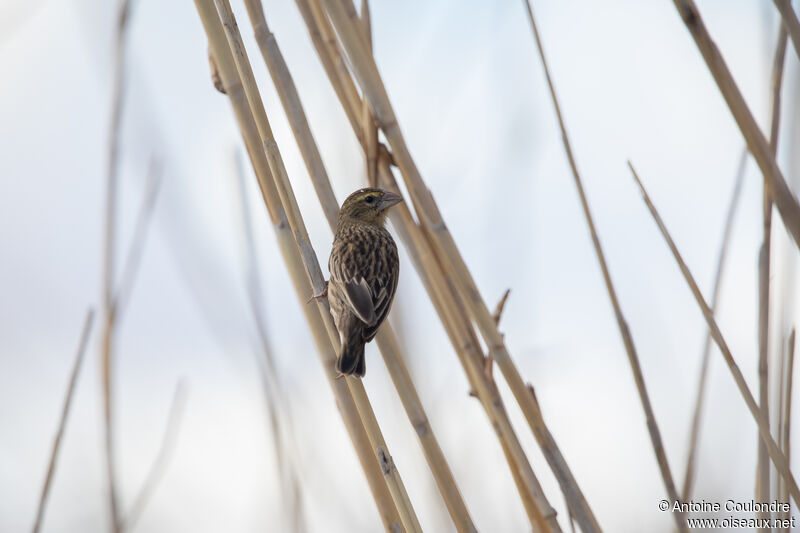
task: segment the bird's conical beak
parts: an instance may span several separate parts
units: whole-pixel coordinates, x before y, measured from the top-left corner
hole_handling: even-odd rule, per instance
[[[404,200],[400,195],[390,191],[384,191],[381,200],[381,209],[386,209]]]

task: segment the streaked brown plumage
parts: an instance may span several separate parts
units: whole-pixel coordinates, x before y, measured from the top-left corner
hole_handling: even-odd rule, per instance
[[[375,337],[377,330],[389,312],[398,282],[399,266],[397,249],[392,237],[384,225],[387,209],[402,200],[400,196],[391,192],[373,188],[364,188],[353,193],[345,200],[340,211],[329,263],[330,278],[327,291],[331,313],[340,336],[342,347],[337,359],[336,368],[341,374],[363,376],[365,372],[364,345]]]

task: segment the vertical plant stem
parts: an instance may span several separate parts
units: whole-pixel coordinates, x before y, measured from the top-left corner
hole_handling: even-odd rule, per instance
[[[783,432],[782,449],[786,455],[787,463],[791,464],[790,460],[791,456],[791,422],[793,379],[793,373],[794,359],[796,344],[796,330],[793,328],[789,336],[787,349],[788,353],[786,372],[786,380],[784,404],[785,406],[784,419],[782,420]],[[791,506],[788,496],[788,483],[781,483],[782,488],[780,496],[781,500]],[[789,520],[792,511],[788,508],[783,515],[783,520]]]
[[[705,391],[708,380],[712,339],[710,330],[707,330],[702,351],[700,371],[690,434],[686,468],[681,496],[682,501],[690,501],[697,467],[696,461],[702,415],[705,401]],[[746,148],[743,148],[740,158],[732,194],[728,206],[720,248],[718,254],[711,300],[711,309],[713,314],[717,313],[728,248],[732,233],[733,223],[737,209],[744,179],[748,152]]]
[[[94,311],[89,309],[86,315],[75,358],[63,403],[62,410],[53,444],[48,466],[47,472],[38,504],[35,522],[32,529],[33,533],[38,533],[41,529],[48,499],[62,440],[66,427],[78,378],[88,343],[94,316]]]
[[[758,293],[759,297],[758,318],[758,332],[759,354],[758,368],[759,384],[759,402],[763,417],[769,422],[769,326],[771,251],[772,202],[766,180],[765,179],[763,189],[762,243],[759,254],[758,267]],[[784,24],[780,25],[771,77],[771,117],[770,150],[774,158],[777,154],[781,101],[780,96],[788,37]],[[758,439],[757,466],[756,499],[761,502],[770,502],[770,471],[769,458],[764,441]],[[770,515],[769,511],[757,513],[759,518],[768,519]]]
[[[365,144],[364,149],[368,184],[373,187],[377,187],[377,128],[369,104],[368,100],[364,99],[362,105],[362,125]],[[370,13],[368,0],[362,0],[361,11],[361,24],[366,40],[369,52],[371,55],[373,46]]]
[[[111,527],[113,532],[121,531],[115,470],[113,407],[113,363],[114,329],[116,312],[114,298],[115,249],[119,146],[119,136],[124,96],[125,76],[125,54],[128,23],[130,16],[130,0],[122,0],[118,7],[116,24],[112,89],[112,108],[109,135],[109,152],[107,174],[107,193],[105,209],[105,234],[103,299],[104,307],[104,324],[101,348],[101,362],[103,397],[105,457]]]

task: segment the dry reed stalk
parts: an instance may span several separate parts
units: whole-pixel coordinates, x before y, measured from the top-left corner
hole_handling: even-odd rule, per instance
[[[114,249],[116,233],[116,200],[118,183],[119,135],[121,122],[124,86],[126,37],[130,12],[130,0],[122,0],[118,8],[115,38],[112,90],[112,108],[109,139],[109,155],[107,171],[107,192],[105,210],[105,238],[103,288],[104,322],[101,349],[101,363],[104,423],[104,444],[111,524],[112,531],[116,532],[120,531],[120,520],[115,470],[115,459],[113,441],[113,393],[112,389],[113,369],[113,343],[115,318],[114,289],[115,256]]]
[[[703,57],[746,141],[750,152],[758,164],[764,177],[767,187],[787,230],[792,236],[797,246],[800,247],[800,206],[787,184],[764,135],[761,131],[732,76],[721,54],[713,41],[702,20],[693,0],[673,0],[682,19],[692,35]]]
[[[710,330],[707,330],[704,342],[701,358],[701,365],[690,434],[686,468],[681,496],[681,501],[690,501],[696,470],[696,458],[699,436],[700,425],[705,398],[705,389],[707,385],[712,341]],[[728,206],[721,243],[718,254],[711,299],[711,313],[716,314],[719,304],[719,299],[729,243],[732,233],[733,222],[741,194],[742,186],[744,180],[748,151],[744,148],[741,154],[733,190]]]
[[[400,169],[410,194],[411,199],[436,253],[450,278],[464,297],[465,304],[489,348],[490,356],[500,368],[512,392],[541,447],[549,446],[552,454],[545,453],[548,462],[569,502],[576,519],[584,531],[598,531],[599,527],[589,506],[554,441],[547,441],[547,437],[552,437],[544,424],[539,408],[513,362],[491,313],[482,299],[475,283],[453,239],[444,222],[433,198],[423,181],[406,144],[382,81],[361,33],[350,20],[345,7],[335,0],[324,0],[325,5],[355,74],[369,102],[378,126],[383,130],[391,148],[394,161]]]
[[[120,528],[124,530],[132,530],[140,518],[153,495],[158,484],[162,478],[173,454],[177,443],[177,436],[183,415],[186,399],[186,383],[181,379],[176,386],[171,407],[169,413],[161,446],[157,455],[139,492],[135,498],[132,507],[122,522]]]
[[[260,0],[246,0],[246,5],[259,47],[269,70],[287,116],[331,230],[335,230],[338,216],[338,205],[318,149],[310,130],[305,113],[294,83],[274,36],[269,29]],[[407,414],[422,444],[424,453],[438,486],[456,526],[459,531],[474,531],[475,527],[430,425],[406,366],[397,341],[388,322],[380,328],[377,338],[378,345]]]
[[[340,99],[347,100],[348,106],[344,109],[360,142],[364,145],[363,133],[361,127],[360,111],[362,108],[361,99],[340,51],[337,42],[335,32],[318,0],[295,0],[307,24],[310,17],[321,39],[320,45],[327,50],[326,58],[330,69],[329,76],[338,79],[336,86],[341,92]],[[318,47],[316,42],[314,47]]]
[[[65,430],[80,370],[86,351],[95,312],[90,308],[86,315],[65,396],[59,421],[50,456],[47,472],[38,504],[35,521],[32,529],[33,533],[38,533],[41,529],[50,489],[55,472],[55,468],[62,440]]]
[[[378,131],[368,102],[365,98],[362,103],[362,126],[365,143],[364,149],[367,178],[368,184],[373,187],[377,187],[377,165]],[[366,40],[369,53],[372,54],[372,50],[373,44],[372,40],[371,19],[368,0],[362,0],[361,11],[361,24]]]
[[[791,0],[774,0],[774,3],[780,14],[783,21],[782,27],[790,34],[796,54],[800,57],[800,22],[791,4]]]
[[[786,369],[786,380],[785,395],[783,401],[785,407],[784,416],[779,423],[782,428],[782,449],[786,455],[787,461],[790,465],[791,451],[791,412],[792,400],[793,378],[793,372],[796,338],[796,330],[793,328],[789,336],[787,349],[788,353],[788,357]],[[788,485],[783,481],[780,486],[781,490],[778,496],[781,500],[791,505],[791,501],[788,501]],[[788,520],[791,514],[790,509],[785,511],[783,516],[784,520]]]
[[[562,140],[575,184],[578,191],[581,204],[604,281],[622,339],[645,416],[648,431],[667,494],[672,502],[678,501],[679,497],[673,479],[664,448],[660,431],[652,407],[635,345],[616,293],[604,252],[602,248],[579,171],[574,157],[558,99],[543,49],[543,45],[534,16],[530,0],[525,0],[528,16],[559,125]],[[688,531],[685,513],[681,512],[672,513],[679,531]]]
[[[451,316],[447,317],[445,309],[457,307],[454,294],[448,295],[448,305],[443,304],[433,288],[449,291],[447,282],[440,272],[441,268],[422,233],[411,216],[406,205],[401,204],[392,210],[389,215],[394,227],[400,235],[441,318],[449,336],[466,370],[473,389],[481,391],[480,398],[497,433],[527,513],[533,525],[543,530],[560,531],[554,511],[547,501],[512,428],[502,401],[490,377],[485,376],[483,370],[483,357],[477,340],[472,332],[472,327],[461,306],[451,313],[460,314],[461,332],[455,332]],[[383,149],[379,157],[379,183],[382,187],[399,192],[390,170],[391,155]],[[316,21],[312,18],[306,18],[312,37],[320,32],[315,28]],[[331,50],[321,46],[318,51],[324,64],[330,61],[326,56]],[[330,81],[335,86],[341,82],[340,78],[330,75]],[[350,102],[340,96],[341,103],[347,111]],[[477,387],[474,383],[475,379],[481,380],[482,387]],[[431,276],[438,276],[436,284],[431,281]],[[344,91],[336,90],[337,95],[342,95]],[[416,242],[410,237],[414,234]]]
[[[769,421],[769,326],[771,250],[772,211],[773,203],[765,180],[763,188],[762,240],[758,260],[758,333],[759,355],[758,367],[759,387],[759,402],[763,417]],[[783,78],[784,64],[788,38],[785,25],[781,24],[779,30],[772,68],[771,81],[771,103],[770,150],[774,158],[777,154],[781,101],[780,96]],[[770,498],[770,469],[768,453],[762,440],[758,438],[756,489],[757,501],[768,502]],[[769,519],[769,511],[757,513],[759,518]]]
[[[800,491],[789,467],[788,461],[771,435],[769,428],[769,421],[764,418],[748,386],[740,369],[734,359],[711,311],[693,277],[678,251],[676,246],[638,176],[630,160],[628,163],[633,177],[641,192],[643,199],[668,245],[703,314],[709,328],[732,374],[738,388],[759,429],[761,437],[765,442],[770,456],[778,471],[789,487],[789,491],[796,503],[800,500]]]
[[[228,54],[232,56],[252,114],[260,139],[256,146],[249,146],[248,150],[252,157],[255,151],[264,151],[275,187],[271,191],[277,190],[279,198],[275,203],[282,205],[292,232],[306,276],[306,286],[310,283],[316,293],[321,293],[324,283],[319,265],[310,243],[279,152],[271,131],[239,33],[228,2],[221,0],[214,1],[220,13],[214,15],[209,9],[210,1],[197,0],[196,3],[206,26],[219,25],[209,19],[221,16],[228,49]],[[394,505],[394,512],[382,513],[387,529],[397,528],[397,523],[390,519],[392,515],[399,515],[404,528],[408,531],[419,531],[419,526],[398,472],[389,454],[360,379],[344,379],[350,394],[350,403],[355,403],[373,450],[377,458]],[[320,352],[329,378],[334,381],[333,363],[339,339],[327,307],[327,302],[318,301],[319,317],[323,322],[330,349]],[[212,41],[213,35],[209,35],[214,55],[219,65],[222,43]],[[262,188],[262,194],[270,191]]]

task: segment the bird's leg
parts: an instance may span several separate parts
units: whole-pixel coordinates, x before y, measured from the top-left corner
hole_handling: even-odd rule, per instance
[[[327,297],[328,293],[328,281],[325,281],[325,287],[322,292],[313,295],[308,299],[306,303],[310,303],[312,300]]]

